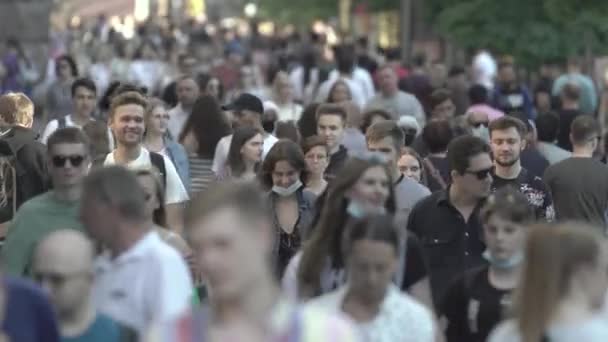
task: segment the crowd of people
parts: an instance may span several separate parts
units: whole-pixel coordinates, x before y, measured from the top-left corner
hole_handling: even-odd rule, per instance
[[[321,36],[293,37],[269,47],[227,34],[220,39],[224,54],[216,64],[196,49],[220,44],[209,37],[188,41],[143,31],[136,54],[113,57],[113,43],[127,50],[134,42],[97,37],[94,63],[82,63],[83,55],[62,55],[52,59],[55,73],[41,103],[31,100],[23,76],[4,83],[0,103],[0,208],[3,275],[0,290],[1,341],[274,341],[465,342],[608,341],[608,245],[607,241],[608,173],[604,113],[608,106],[596,89],[603,88],[581,72],[579,60],[569,60],[561,77],[556,65],[545,65],[534,83],[519,81],[515,60],[479,52],[467,67],[444,68],[417,55],[410,66],[402,65],[391,50],[378,55],[368,49],[366,38],[328,48]],[[25,58],[15,42],[10,41],[14,58]]]

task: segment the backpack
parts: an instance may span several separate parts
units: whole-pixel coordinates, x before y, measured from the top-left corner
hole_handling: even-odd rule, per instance
[[[18,183],[17,181],[19,165],[17,158],[17,151],[14,150],[7,140],[3,139],[0,139],[0,223],[4,223],[11,220],[17,210],[18,192]]]
[[[151,164],[159,171],[163,183],[163,187],[166,188],[167,182],[166,170],[164,158],[161,154],[150,151],[150,156]]]
[[[57,119],[58,125],[58,129],[66,128],[67,127],[67,123],[66,118],[65,116],[62,117]]]
[[[151,151],[149,151],[151,164],[159,171],[163,183],[163,187],[167,188],[166,187],[167,182],[166,169],[165,164],[164,157],[160,154]],[[107,155],[104,154],[94,159],[92,165],[95,167],[103,167]]]

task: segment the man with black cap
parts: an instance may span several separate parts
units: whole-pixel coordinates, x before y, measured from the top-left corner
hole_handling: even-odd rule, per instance
[[[264,134],[263,151],[263,158],[278,140],[274,135],[264,132],[262,125],[262,118],[264,110],[262,101],[257,97],[247,93],[242,93],[236,100],[229,104],[222,107],[223,110],[232,112],[234,117],[234,121],[237,126],[251,126],[259,129]],[[216,148],[212,168],[213,172],[217,175],[223,174],[225,166],[227,162],[228,154],[232,138],[232,135],[228,135],[219,141]]]

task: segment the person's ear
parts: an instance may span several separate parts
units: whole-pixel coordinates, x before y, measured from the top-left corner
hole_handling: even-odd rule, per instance
[[[521,145],[520,152],[524,151],[524,150],[526,147],[528,142],[527,139],[522,139],[521,141]]]
[[[451,179],[456,179],[456,178],[461,176],[459,172],[455,170],[451,170],[453,171],[450,171]]]

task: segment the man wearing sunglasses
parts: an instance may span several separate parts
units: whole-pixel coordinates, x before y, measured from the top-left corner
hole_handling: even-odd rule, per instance
[[[504,116],[491,122],[489,126],[491,145],[494,158],[494,165],[492,191],[508,185],[515,187],[527,197],[530,203],[535,208],[536,218],[548,221],[553,221],[555,216],[552,198],[546,186],[540,177],[534,175],[521,165],[520,156],[526,145],[525,137],[527,129],[524,123],[520,120],[511,116]]]
[[[431,284],[434,302],[438,304],[451,280],[469,270],[483,264],[482,253],[485,248],[479,235],[482,228],[479,218],[479,211],[490,191],[492,182],[491,174],[493,166],[490,154],[490,147],[482,140],[473,136],[465,135],[454,139],[448,147],[447,157],[450,165],[451,183],[446,190],[441,190],[422,200],[414,207],[409,216],[408,229],[419,237],[428,258]]]
[[[90,164],[88,139],[81,130],[75,127],[68,127],[56,131],[49,138],[47,144],[47,161],[53,187],[50,191],[33,198],[22,205],[16,214],[10,226],[5,244],[3,248],[3,260],[6,272],[15,276],[29,275],[31,258],[35,246],[49,233],[59,229],[73,229],[82,231],[83,227],[78,217],[78,209],[82,182],[88,171]]]

